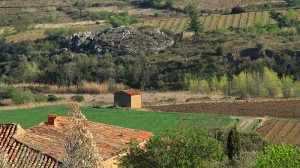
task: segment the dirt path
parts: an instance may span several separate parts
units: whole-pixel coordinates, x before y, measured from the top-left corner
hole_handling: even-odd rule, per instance
[[[50,24],[37,24],[33,26],[34,29],[45,28],[57,28],[66,27],[81,26],[85,26],[96,25],[96,22],[94,21],[81,21],[79,22],[74,22],[66,23]],[[102,26],[106,24],[107,22],[107,20],[99,20],[97,24],[100,26]]]
[[[242,132],[245,132],[250,125],[256,120],[259,120],[259,122],[254,128],[254,130],[260,127],[263,123],[263,122],[267,120],[267,118],[250,117],[243,116],[235,117],[232,116],[231,118],[235,119],[239,119],[241,122],[238,126],[238,128],[237,129]]]

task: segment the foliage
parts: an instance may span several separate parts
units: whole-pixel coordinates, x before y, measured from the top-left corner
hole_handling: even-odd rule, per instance
[[[105,11],[100,11],[96,12],[93,12],[90,16],[91,20],[95,21],[98,20],[108,20],[110,17],[111,15],[112,17],[112,13]]]
[[[67,134],[66,133],[65,152],[62,160],[63,164],[63,168],[85,167],[92,168],[96,168],[100,167],[100,164],[103,159],[99,156],[99,149],[97,145],[94,141],[92,135],[85,125],[86,125],[87,120],[80,110],[78,104],[70,104],[70,110],[68,114],[69,120],[70,120],[68,126],[69,126]]]
[[[176,1],[177,0],[149,0],[148,3],[148,4],[150,7],[159,8],[164,8],[168,9],[172,8],[174,4]]]
[[[295,10],[291,9],[289,10],[284,14],[279,14],[277,17],[278,22],[279,20],[279,25],[283,27],[291,27],[297,20],[297,12]]]
[[[256,167],[274,167],[278,168],[295,167],[299,167],[300,165],[300,148],[297,146],[281,144],[282,145],[270,146],[265,149],[263,156],[260,157],[258,161],[258,163]]]
[[[78,102],[83,102],[84,100],[84,96],[80,95],[75,95],[71,97],[71,100]]]
[[[285,0],[288,6],[299,6],[300,4],[300,0]]]
[[[237,130],[237,128],[235,125],[230,131],[228,135],[227,146],[228,157],[231,161],[234,157],[239,157],[240,155],[241,149],[241,145],[240,136]]]
[[[123,13],[121,14],[120,14],[116,16],[110,16],[109,18],[109,22],[108,20],[109,24],[110,24],[114,27],[118,27],[124,25],[129,25],[137,21],[136,20],[133,16],[128,15],[128,13]]]
[[[62,99],[52,94],[49,94],[48,97],[47,101],[52,102],[61,100]]]
[[[22,89],[13,89],[10,94],[11,94],[12,101],[17,104],[23,104],[33,102],[35,102],[35,96],[32,92],[27,90],[23,91]]]
[[[12,25],[17,32],[23,32],[29,29],[32,24],[32,20],[31,20],[30,16],[24,15],[18,15],[18,18],[17,19],[13,21]]]
[[[189,3],[185,6],[184,11],[185,13],[190,16],[193,15],[200,13],[199,12],[199,10],[196,4],[192,3]]]
[[[235,14],[244,13],[247,11],[242,7],[238,6],[233,8],[232,9],[231,14]]]
[[[190,22],[188,30],[190,31],[194,31],[195,33],[199,34],[203,33],[204,29],[203,25],[200,21],[199,18],[199,14],[195,13],[191,13],[189,16],[190,18]]]
[[[192,127],[186,127],[182,126],[180,127],[176,127],[170,128],[165,131],[159,136],[149,140],[145,145],[145,149],[141,149],[140,147],[135,144],[132,144],[129,149],[129,151],[126,156],[121,157],[121,166],[124,167],[199,167],[203,167],[209,165],[213,162],[221,160],[223,153],[220,144],[217,140],[213,138],[208,135],[207,131],[200,128]]]
[[[263,85],[262,87],[264,88],[266,92],[266,96],[275,97],[279,94],[281,89],[282,83],[277,74],[277,73],[267,68],[264,68],[263,75],[262,83]],[[263,92],[262,94],[264,94]]]
[[[294,95],[293,93],[293,89],[294,85],[295,85],[293,80],[291,76],[283,76],[282,79],[282,93],[284,98],[289,98],[293,96]]]

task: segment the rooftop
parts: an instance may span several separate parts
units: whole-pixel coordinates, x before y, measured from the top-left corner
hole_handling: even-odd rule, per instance
[[[41,123],[40,125],[34,126],[20,133],[16,134],[16,131],[12,131],[11,133],[2,132],[0,139],[0,146],[9,146],[4,148],[10,148],[10,143],[5,144],[1,143],[2,139],[6,139],[10,138],[18,142],[23,146],[27,146],[38,153],[42,153],[43,155],[48,156],[54,161],[58,161],[62,160],[62,156],[64,151],[64,145],[66,136],[65,133],[68,129],[69,118],[65,117],[57,117],[55,121],[55,125],[49,125],[46,123]],[[122,151],[122,150],[132,139],[136,139],[140,143],[152,136],[152,133],[143,131],[126,128],[119,127],[105,124],[89,122],[86,123],[86,127],[90,130],[99,149],[99,153],[105,161],[113,157]],[[17,126],[15,124],[11,130],[16,130]],[[31,157],[31,154],[26,157]],[[4,126],[0,125],[0,128]],[[22,129],[19,125],[18,127]]]
[[[129,89],[128,90],[124,90],[120,91],[130,95],[141,95],[141,92],[135,90]]]

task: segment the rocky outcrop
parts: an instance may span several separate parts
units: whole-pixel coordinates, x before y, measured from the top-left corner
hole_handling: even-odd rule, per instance
[[[161,51],[174,44],[174,42],[172,38],[157,29],[149,28],[136,29],[131,27],[124,26],[116,28],[111,28],[103,31],[99,31],[93,35],[89,32],[79,33],[74,34],[70,39],[69,49],[76,52],[84,52],[104,54],[108,52],[114,55],[136,55],[146,53],[157,53]]]

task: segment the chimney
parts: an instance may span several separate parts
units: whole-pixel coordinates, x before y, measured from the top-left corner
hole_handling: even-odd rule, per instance
[[[56,114],[48,114],[48,124],[50,125],[54,125],[55,120],[57,116]]]

